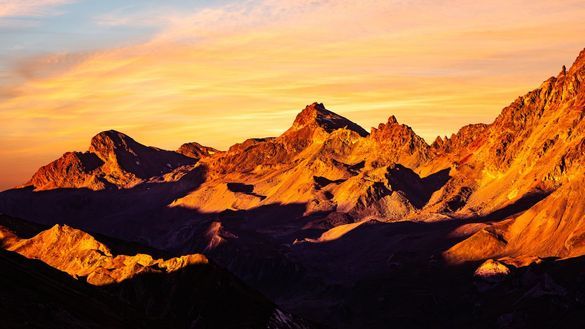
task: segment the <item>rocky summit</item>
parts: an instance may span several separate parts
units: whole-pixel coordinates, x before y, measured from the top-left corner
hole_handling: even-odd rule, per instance
[[[506,106],[492,123],[469,124],[449,137],[438,137],[431,145],[394,116],[368,131],[317,102],[304,107],[281,136],[248,139],[221,151],[193,142],[182,145],[176,152],[145,146],[120,132],[106,131],[94,136],[87,152],[70,152],[38,170],[25,185],[0,193],[0,212],[44,226],[46,230],[23,238],[7,227],[0,232],[4,249],[41,262],[88,284],[115,287],[148,275],[175,277],[189,267],[221,267],[235,276],[220,282],[233,288],[262,305],[261,327],[278,328],[326,327],[335,328],[492,328],[583,327],[582,272],[585,256],[585,49],[572,65]],[[116,254],[92,235],[164,252],[167,257],[152,257],[148,253]],[[264,297],[250,297],[255,289]],[[181,280],[190,281],[189,271]],[[256,328],[255,317],[249,327]]]
[[[136,185],[151,177],[162,175],[182,166],[192,164],[197,161],[191,156],[186,156],[177,152],[162,150],[157,148],[144,146],[128,136],[113,130],[99,133],[91,139],[89,150],[85,152],[67,152],[60,158],[40,168],[26,185],[31,185],[37,190],[48,190],[60,188],[85,188],[96,190],[111,188],[128,188]]]

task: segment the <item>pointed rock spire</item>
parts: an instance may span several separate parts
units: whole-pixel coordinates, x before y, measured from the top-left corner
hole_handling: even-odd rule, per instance
[[[393,115],[391,115],[388,119],[387,124],[398,124],[397,118]]]

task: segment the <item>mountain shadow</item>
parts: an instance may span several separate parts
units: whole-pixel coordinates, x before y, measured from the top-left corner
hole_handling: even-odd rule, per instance
[[[76,279],[45,264],[2,249],[0,253],[0,265],[2,269],[0,280],[3,288],[0,292],[0,315],[3,321],[2,328],[70,328],[74,327],[91,328],[279,328],[288,329],[317,327],[280,310],[270,301],[244,284],[232,275],[213,264],[206,261],[190,263],[175,270],[156,266],[175,266],[174,263],[157,263],[148,266],[148,271],[136,264],[132,270],[136,274],[122,281],[95,285],[100,281],[89,280],[90,276],[81,276]],[[81,234],[85,236],[86,244],[77,246],[75,241],[64,242],[73,253],[84,252],[83,248],[91,246],[91,235],[70,229],[64,239],[75,239]],[[95,268],[91,274],[104,275],[103,269]],[[43,239],[39,238],[31,242],[41,248]],[[43,253],[42,259],[53,256]],[[90,269],[92,260],[88,260],[87,265]],[[145,259],[146,255],[141,255],[139,259]],[[128,260],[131,256],[121,256]],[[182,258],[173,261],[182,262]]]

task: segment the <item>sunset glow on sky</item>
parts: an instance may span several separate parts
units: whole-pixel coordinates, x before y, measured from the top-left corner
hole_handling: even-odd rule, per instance
[[[323,102],[328,109],[345,116],[368,130],[393,114],[431,143],[437,135],[449,135],[465,124],[492,121],[503,107],[561,70],[562,65],[568,66],[585,45],[585,7],[582,0],[543,1],[497,0],[489,1],[425,0],[403,1],[351,0],[150,1],[0,0],[0,190],[26,182],[37,168],[71,150],[86,151],[91,137],[102,130],[117,129],[145,144],[173,150],[190,141],[223,149],[246,138],[278,135],[289,127],[297,113],[308,103]]]

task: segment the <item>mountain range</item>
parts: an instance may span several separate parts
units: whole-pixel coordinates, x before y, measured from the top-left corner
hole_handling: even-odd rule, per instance
[[[16,188],[0,193],[0,212],[12,219],[0,227],[0,236],[5,252],[7,262],[18,264],[37,258],[46,264],[90,285],[119,287],[149,275],[174,278],[173,285],[182,287],[190,280],[183,268],[206,268],[205,280],[223,280],[239,289],[224,288],[225,301],[233,299],[229,294],[246,292],[236,300],[254,299],[267,316],[257,316],[249,327],[292,328],[314,327],[349,328],[419,328],[435,327],[514,328],[584,324],[578,312],[584,310],[581,266],[585,250],[585,49],[568,69],[564,65],[558,75],[545,80],[540,86],[511,102],[491,124],[470,124],[449,137],[438,137],[431,145],[393,116],[370,131],[316,103],[308,104],[295,118],[290,128],[278,137],[249,139],[221,151],[191,141],[172,151],[146,146],[120,132],[109,130],[94,136],[86,152],[69,152],[38,170],[29,181]],[[173,314],[162,301],[186,307],[174,296],[156,296],[153,286],[144,283],[140,293],[152,294],[155,301],[147,306],[131,301],[134,317],[143,316],[143,307],[160,307],[164,318],[182,328],[187,318],[192,327],[223,327],[208,317],[234,313],[240,305],[220,311],[195,295],[190,304],[206,309],[198,326],[191,308],[189,316]],[[146,253],[116,255],[93,235],[165,254],[160,259]],[[18,237],[16,223],[43,226],[34,236]],[[92,294],[103,294],[102,288],[91,287]]]

